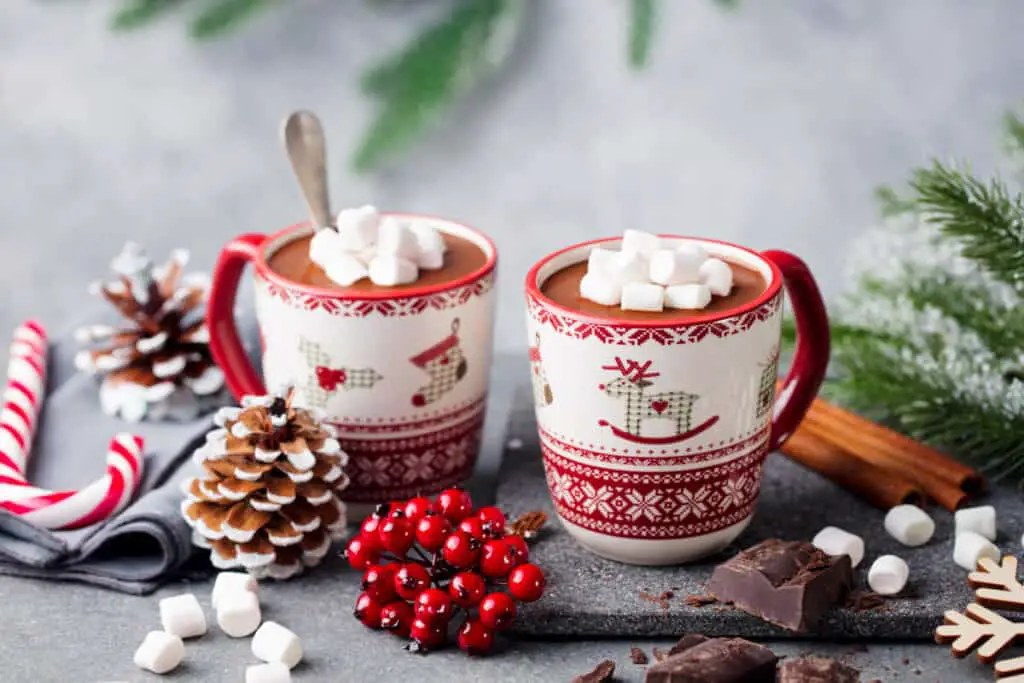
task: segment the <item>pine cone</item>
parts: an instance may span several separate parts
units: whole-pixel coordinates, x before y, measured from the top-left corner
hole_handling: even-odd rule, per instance
[[[94,284],[94,292],[107,300],[130,322],[129,326],[119,328],[103,325],[86,326],[76,331],[76,338],[83,343],[103,343],[101,348],[82,351],[75,357],[79,370],[105,376],[100,390],[100,399],[104,412],[135,422],[145,417],[190,419],[219,401],[224,382],[223,374],[213,361],[208,345],[209,335],[201,311],[207,295],[207,284],[193,276],[183,276],[183,269],[188,259],[188,251],[176,250],[164,267],[156,267],[139,245],[128,243],[111,265],[120,278],[116,282]]]
[[[309,411],[292,406],[293,390],[284,397],[245,397],[240,408],[223,408],[215,418],[220,428],[209,433],[205,444],[196,451],[193,458],[203,467],[206,476],[185,481],[182,509],[186,521],[193,529],[193,543],[212,550],[211,562],[220,569],[244,568],[257,577],[288,578],[321,562],[333,541],[342,538],[345,524],[345,507],[336,494],[349,484],[343,469],[348,462],[331,426],[319,424]]]

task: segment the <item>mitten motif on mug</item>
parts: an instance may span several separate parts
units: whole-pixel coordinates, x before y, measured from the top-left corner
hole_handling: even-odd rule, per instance
[[[459,321],[457,317],[452,323],[451,334],[442,340],[410,359],[413,364],[422,369],[430,375],[431,381],[418,389],[411,399],[412,404],[418,408],[435,402],[451,390],[467,373],[468,365],[457,334],[459,329]]]

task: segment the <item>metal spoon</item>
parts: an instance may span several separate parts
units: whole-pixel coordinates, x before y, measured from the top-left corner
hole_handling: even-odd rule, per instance
[[[290,161],[309,209],[312,222],[316,228],[330,227],[333,223],[328,194],[325,152],[325,137],[321,123],[316,115],[308,111],[297,111],[288,116],[282,124],[281,135]]]

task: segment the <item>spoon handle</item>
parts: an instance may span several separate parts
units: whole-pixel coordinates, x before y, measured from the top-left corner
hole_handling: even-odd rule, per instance
[[[309,209],[312,221],[317,229],[332,226],[332,221],[327,184],[325,138],[321,123],[316,115],[308,111],[297,111],[287,117],[282,126],[282,136],[286,151]]]

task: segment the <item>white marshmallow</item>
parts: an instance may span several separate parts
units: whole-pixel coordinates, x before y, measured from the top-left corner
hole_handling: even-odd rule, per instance
[[[709,258],[708,252],[700,243],[691,241],[685,241],[676,248],[677,254],[684,263],[698,269],[702,263]]]
[[[301,642],[297,635],[288,629],[273,621],[266,621],[259,628],[251,640],[251,650],[256,657],[265,662],[280,662],[284,664],[290,669],[295,667],[302,658],[303,654]]]
[[[319,265],[324,262],[327,262],[337,254],[345,250],[340,243],[339,235],[337,231],[329,228],[325,228],[317,231],[312,237],[309,244],[309,256],[311,260]]]
[[[418,268],[416,264],[408,259],[393,255],[379,254],[370,261],[368,270],[370,278],[374,284],[385,286],[408,284],[416,281],[418,277]]]
[[[636,252],[618,252],[611,261],[608,272],[617,283],[621,285],[637,282],[648,283],[648,263],[646,257]]]
[[[588,273],[580,280],[580,295],[584,298],[605,306],[614,306],[620,303],[622,291],[622,286],[609,276],[601,273]]]
[[[137,667],[158,674],[168,673],[179,665],[185,656],[183,640],[175,635],[162,631],[151,631],[146,636],[134,654],[133,661]]]
[[[245,683],[291,683],[292,680],[289,668],[281,662],[273,662],[247,667],[245,673]]]
[[[891,536],[904,545],[911,547],[915,547],[923,545],[931,539],[935,530],[935,524],[931,517],[922,509],[913,505],[897,505],[888,511],[884,520],[884,528]]]
[[[444,267],[444,252],[436,251],[420,251],[417,256],[416,263],[419,269],[426,270],[438,270]]]
[[[247,636],[253,633],[260,625],[262,618],[259,600],[255,594],[246,590],[241,590],[228,593],[221,596],[217,610],[217,621],[222,630],[228,635],[235,638]]]
[[[595,247],[590,252],[588,258],[588,265],[587,272],[591,273],[610,274],[616,260],[621,252]]]
[[[714,295],[725,296],[730,293],[733,285],[733,273],[731,268],[726,262],[716,258],[708,258],[699,266],[700,282],[706,285]]]
[[[650,311],[662,311],[664,307],[664,301],[665,289],[659,285],[638,282],[634,282],[622,286],[621,306],[623,310]]]
[[[375,244],[378,238],[378,232],[381,221],[380,215],[376,208],[368,204],[362,207],[346,209],[339,213],[336,220],[339,247],[348,251],[360,251]]]
[[[414,232],[399,220],[392,218],[385,218],[380,225],[376,247],[378,256],[395,256],[414,262],[420,251],[417,238]]]
[[[863,540],[857,536],[837,527],[829,526],[819,531],[812,541],[812,544],[830,556],[849,555],[853,567],[858,566],[864,557],[865,549]]]
[[[699,263],[686,262],[678,251],[670,249],[661,249],[650,255],[649,266],[649,278],[652,282],[666,286],[699,283]]]
[[[203,610],[194,594],[187,593],[180,595],[166,598],[159,600],[159,609],[161,625],[166,632],[181,638],[190,638],[204,635],[207,631],[207,623]]]
[[[974,571],[977,567],[978,560],[984,557],[997,561],[999,560],[999,549],[982,535],[972,531],[966,531],[956,533],[954,545],[953,559],[956,564],[965,570]]]
[[[683,284],[665,287],[665,306],[669,308],[689,310],[699,310],[705,308],[711,301],[711,291],[703,284]]]
[[[257,595],[259,594],[259,588],[257,580],[251,574],[240,572],[225,571],[218,574],[211,593],[211,604],[214,609],[218,609],[222,597],[230,593],[247,591]]]
[[[903,559],[894,555],[882,555],[872,563],[868,573],[868,584],[873,591],[881,595],[894,595],[902,591],[906,584],[909,576],[909,567]]]
[[[637,230],[628,229],[624,231],[620,249],[624,252],[632,252],[649,256],[661,248],[661,241],[659,237],[651,233]]]
[[[325,261],[314,261],[322,268],[329,279],[340,286],[348,286],[368,276],[368,270],[365,264],[352,253],[342,251],[336,253]]]
[[[997,537],[996,520],[996,512],[994,506],[978,506],[980,507],[967,508],[956,511],[955,516],[955,533],[974,532],[984,537],[990,541],[995,541]]]
[[[414,222],[409,227],[416,240],[419,251],[433,251],[443,253],[448,249],[442,233],[438,230],[424,223]]]

